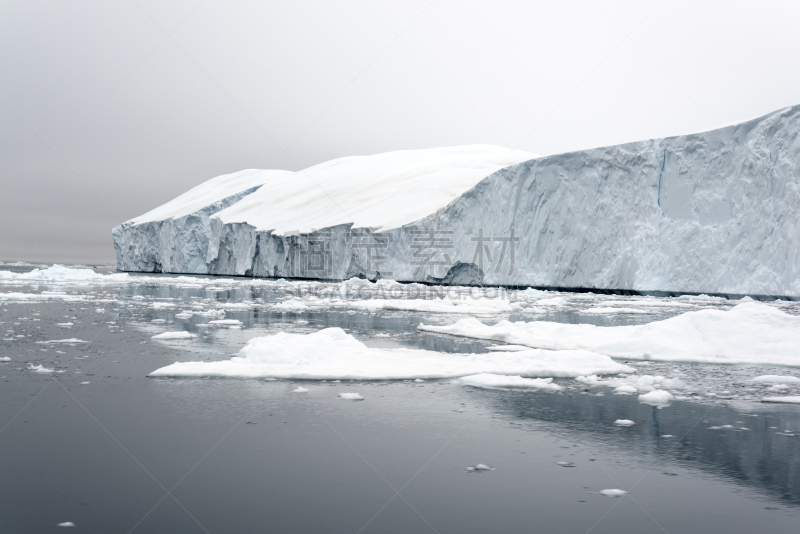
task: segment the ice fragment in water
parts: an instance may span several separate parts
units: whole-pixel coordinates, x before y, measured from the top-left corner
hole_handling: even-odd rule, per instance
[[[609,497],[620,497],[628,493],[629,492],[619,489],[605,489],[598,492],[600,494]]]
[[[615,420],[614,424],[618,426],[631,426],[635,424],[635,422],[631,420],[625,419],[618,419],[616,420]]]
[[[339,397],[346,400],[363,400],[366,398],[358,393],[341,393],[340,392]]]

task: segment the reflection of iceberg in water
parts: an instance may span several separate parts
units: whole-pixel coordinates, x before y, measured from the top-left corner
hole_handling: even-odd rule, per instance
[[[784,430],[800,430],[800,411],[788,409],[743,413],[724,405],[708,405],[679,402],[664,410],[639,404],[631,397],[582,395],[574,396],[532,392],[491,391],[475,389],[472,399],[482,399],[503,415],[518,422],[535,422],[548,423],[548,430],[576,435],[590,450],[599,446],[619,450],[634,460],[653,465],[655,473],[665,463],[676,463],[683,467],[728,479],[766,494],[786,505],[800,505],[800,435],[785,435]],[[614,423],[616,419],[633,419],[636,424],[621,431]],[[728,424],[733,428],[709,429]],[[586,437],[595,441],[587,445]]]

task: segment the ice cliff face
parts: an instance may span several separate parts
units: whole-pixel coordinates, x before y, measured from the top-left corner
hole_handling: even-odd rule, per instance
[[[119,270],[130,270],[335,279],[360,276],[441,283],[505,285],[800,296],[800,105],[750,121],[704,133],[632,143],[539,158],[494,147],[460,147],[430,151],[409,151],[338,160],[287,176],[278,174],[255,189],[246,188],[187,213],[163,210],[146,221],[132,220],[113,230]]]

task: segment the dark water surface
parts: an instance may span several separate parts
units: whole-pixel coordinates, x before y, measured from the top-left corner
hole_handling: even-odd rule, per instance
[[[59,532],[58,523],[73,521],[75,532],[200,533],[278,532],[319,533],[515,533],[519,532],[608,533],[708,533],[800,531],[800,428],[800,407],[734,402],[677,402],[662,410],[638,403],[635,396],[598,395],[603,389],[585,390],[573,380],[560,380],[566,389],[559,393],[478,389],[443,380],[417,382],[322,382],[146,378],[149,372],[175,361],[228,358],[249,338],[278,330],[310,331],[338,325],[371,345],[403,345],[442,351],[483,352],[487,343],[417,333],[420,316],[410,313],[349,313],[342,311],[283,314],[260,309],[229,310],[226,317],[243,320],[243,330],[209,331],[198,316],[181,322],[173,316],[183,308],[137,307],[134,297],[198,299],[191,289],[128,286],[107,290],[106,299],[0,304],[0,326],[11,341],[0,342],[0,356],[12,358],[0,366],[0,533]],[[191,346],[151,341],[159,317],[173,330],[191,330],[200,336]],[[247,296],[220,291],[216,300],[265,299],[264,293]],[[612,487],[630,491],[619,499],[595,493]],[[340,392],[360,392],[367,400],[354,402],[337,398]],[[91,343],[45,344],[36,342],[75,337]],[[489,472],[468,472],[465,468],[482,462],[494,468]],[[631,419],[637,424],[624,428],[613,425],[616,419]],[[60,372],[38,373],[28,367],[40,364]],[[710,430],[729,423],[734,429]],[[309,393],[291,392],[300,385]]]

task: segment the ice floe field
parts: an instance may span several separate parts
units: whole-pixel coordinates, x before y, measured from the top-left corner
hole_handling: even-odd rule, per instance
[[[544,531],[585,532],[607,511],[599,532],[694,531],[701,520],[704,532],[742,531],[742,524],[775,532],[796,532],[800,494],[800,302],[693,295],[667,297],[420,285],[356,279],[335,283],[264,279],[115,273],[112,268],[0,265],[0,441],[0,460],[11,484],[0,485],[0,500],[11,532],[68,522],[126,531],[227,531],[253,531],[271,525],[281,531],[375,532],[429,530],[437,532],[517,532],[538,523]],[[31,498],[39,504],[33,518],[25,504]],[[37,476],[36,492],[20,482]],[[409,523],[407,509],[416,510],[417,523]]]

